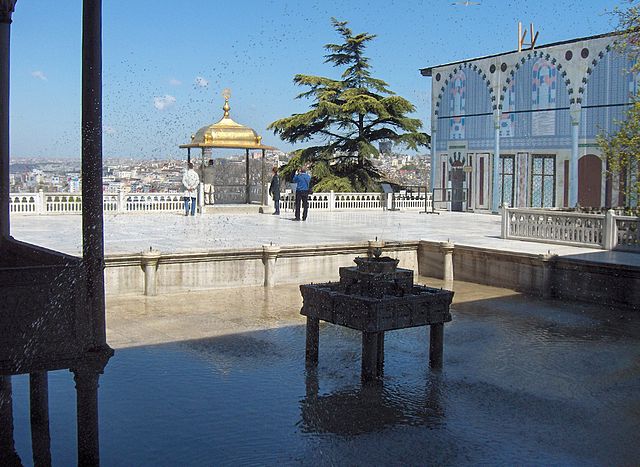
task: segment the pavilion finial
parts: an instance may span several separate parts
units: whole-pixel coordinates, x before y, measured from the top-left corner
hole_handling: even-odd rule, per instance
[[[228,102],[231,95],[231,91],[229,88],[225,88],[222,93],[222,95],[225,99],[225,103],[223,107],[224,114],[224,118],[228,118],[229,117],[229,113],[230,107]]]

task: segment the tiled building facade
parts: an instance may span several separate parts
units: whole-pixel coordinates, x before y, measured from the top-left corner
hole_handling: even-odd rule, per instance
[[[619,180],[607,178],[605,163],[596,144],[598,132],[616,130],[616,121],[622,120],[631,98],[638,90],[640,76],[629,72],[632,63],[613,45],[620,36],[609,34],[573,40],[422,69],[422,75],[431,77],[432,95],[432,187],[436,187],[436,199],[453,198],[452,210],[496,210],[502,204],[519,207],[615,206],[623,203]]]

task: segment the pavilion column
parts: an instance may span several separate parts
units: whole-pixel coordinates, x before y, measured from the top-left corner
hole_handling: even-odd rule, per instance
[[[88,367],[81,366],[72,370],[74,374],[74,379],[76,384],[77,404],[77,434],[78,466],[92,466],[99,465],[99,430],[98,407],[98,381],[100,372]]]
[[[10,79],[10,31],[13,13],[15,6],[16,0],[0,0],[0,244],[10,236],[10,219],[9,210],[10,178],[9,174],[10,156],[9,113]]]
[[[493,160],[492,193],[491,200],[492,198],[492,212],[498,213],[500,201],[499,197],[500,189],[500,174],[499,170],[500,166],[500,114],[495,112],[494,117],[494,155]]]
[[[41,466],[46,466],[51,465],[51,448],[49,418],[48,387],[48,373],[45,371],[30,373],[30,415],[32,448],[32,452],[34,465]]]
[[[83,0],[82,62],[82,207],[83,255],[87,285],[87,308],[93,315],[94,334],[96,347],[100,347],[106,344],[105,325],[104,270],[103,209],[102,180],[102,37],[101,0]]]
[[[251,201],[250,196],[250,172],[249,153],[249,149],[246,149],[245,165],[246,173],[246,204],[250,204]]]
[[[435,199],[435,193],[433,190],[436,188],[438,167],[437,154],[436,146],[437,140],[436,141],[437,132],[435,127],[433,127],[431,137],[431,189],[433,193],[432,203]]]
[[[569,165],[569,181],[565,180],[565,183],[569,182],[569,200],[568,198],[569,207],[575,207],[578,203],[578,186],[579,182],[578,171],[579,149],[579,126],[580,122],[581,108],[579,104],[573,104],[570,111],[571,121],[571,136],[572,140],[571,153],[571,157]]]
[[[13,410],[12,399],[12,385],[11,376],[0,376],[0,465],[22,465],[20,458],[15,450],[14,435]]]
[[[263,148],[261,151],[261,205],[266,205],[266,187],[265,183],[266,173],[266,162],[265,151]]]

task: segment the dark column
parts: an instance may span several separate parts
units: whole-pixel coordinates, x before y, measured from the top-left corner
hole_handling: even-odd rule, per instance
[[[13,419],[12,396],[12,391],[11,376],[0,376],[0,465],[7,466],[22,466],[21,461],[16,451],[13,436]]]
[[[378,332],[377,345],[377,376],[380,377],[383,375],[384,369],[384,346],[385,332]]]
[[[188,163],[191,162],[191,148],[187,148],[188,152],[187,154],[188,158],[187,161]]]
[[[50,433],[49,420],[48,391],[48,375],[46,371],[30,373],[30,414],[33,461],[35,466],[51,466],[51,461]]]
[[[318,361],[319,347],[319,318],[307,317],[306,334],[306,363],[316,365]]]
[[[378,371],[379,365],[378,357],[379,357],[378,349],[379,339],[379,333],[375,332],[370,332],[362,331],[362,358],[361,377],[363,381],[369,381],[377,379],[379,375]]]
[[[103,203],[102,186],[102,69],[101,0],[83,0],[82,61],[82,200],[83,260],[85,268],[87,287],[87,308],[93,316],[95,343],[97,347],[106,344],[105,322],[104,275]]]
[[[266,150],[262,149],[261,166],[261,204],[264,206],[266,203],[266,187],[265,183],[266,173],[266,164],[265,151]]]
[[[74,374],[74,379],[76,383],[77,403],[77,420],[78,466],[94,466],[99,465],[99,441],[98,408],[98,381],[100,372],[92,368],[81,367],[72,370]]]
[[[443,340],[444,336],[443,332],[444,328],[444,324],[432,324],[430,327],[429,359],[430,367],[433,368],[442,368],[443,362]]]
[[[250,204],[251,201],[250,196],[250,170],[249,153],[249,149],[246,149],[246,155],[245,159],[246,165],[246,204]]]
[[[10,163],[9,116],[10,76],[10,31],[13,13],[15,5],[15,0],[0,1],[0,244],[10,236],[10,229],[9,200],[10,186],[9,167]]]

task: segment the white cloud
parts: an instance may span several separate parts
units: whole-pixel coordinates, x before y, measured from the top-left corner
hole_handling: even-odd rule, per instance
[[[159,110],[162,111],[175,104],[176,100],[177,99],[173,96],[169,95],[163,95],[165,96],[158,97],[154,97],[154,107]]]
[[[204,77],[198,76],[195,79],[195,84],[199,87],[207,87],[209,82]]]
[[[33,77],[44,81],[47,81],[47,78],[43,71],[38,70],[36,71],[32,71],[31,74]]]
[[[173,86],[177,86],[182,84],[183,83],[179,80],[174,78],[172,78],[169,80],[169,84]]]

